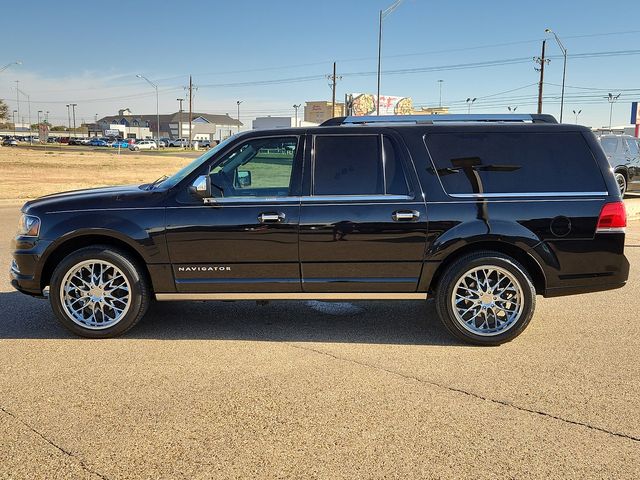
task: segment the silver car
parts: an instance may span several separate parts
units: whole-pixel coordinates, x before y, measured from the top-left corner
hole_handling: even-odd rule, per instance
[[[622,196],[628,191],[640,191],[640,143],[637,138],[629,135],[606,134],[599,137],[599,140],[603,149],[612,168]]]

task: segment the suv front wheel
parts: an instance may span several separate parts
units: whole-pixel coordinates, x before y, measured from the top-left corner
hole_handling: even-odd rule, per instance
[[[106,338],[121,335],[135,325],[143,316],[148,306],[150,294],[146,278],[134,260],[125,253],[108,246],[95,246],[80,249],[67,256],[56,268],[52,276],[50,288],[50,301],[54,312],[62,325],[77,335],[93,338]]]
[[[532,318],[535,307],[535,290],[531,278],[524,267],[511,257],[497,252],[483,251],[465,255],[447,267],[440,280],[436,294],[436,307],[439,315],[446,328],[457,338],[466,342],[481,345],[498,345],[514,339],[524,330]]]

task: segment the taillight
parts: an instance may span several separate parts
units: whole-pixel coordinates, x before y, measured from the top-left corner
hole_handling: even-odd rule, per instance
[[[596,231],[596,233],[615,232],[624,232],[627,223],[625,207],[623,201],[607,203],[603,206],[599,216]]]

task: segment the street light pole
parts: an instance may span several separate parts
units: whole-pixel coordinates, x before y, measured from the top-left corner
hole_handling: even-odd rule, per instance
[[[76,126],[75,111],[75,107],[78,105],[74,103],[71,104],[71,105],[73,113],[73,134],[75,138],[76,136]]]
[[[235,103],[237,103],[237,111],[238,129],[238,134],[240,130],[240,104],[243,103],[243,102],[239,100]]]
[[[295,127],[298,127],[298,110],[301,105],[302,104],[294,104],[293,107],[295,111]]]
[[[157,123],[156,128],[156,135],[157,135],[156,139],[159,147],[160,137],[160,133],[159,110],[159,98],[158,85],[149,80],[148,78],[141,74],[137,74],[136,77],[143,79],[148,83],[155,89],[156,95],[156,119]]]
[[[582,111],[581,109],[579,110],[573,110],[573,114],[575,115],[575,123],[578,124],[578,117],[581,113]]]
[[[544,32],[553,34],[553,35],[561,50],[564,58],[563,63],[563,74],[562,83],[561,104],[560,119],[560,123],[562,123],[563,117],[563,107],[564,103],[565,83],[566,74],[567,54],[567,50],[564,46],[555,32],[548,28]]]
[[[376,103],[377,107],[377,115],[380,116],[380,95],[381,73],[381,63],[382,41],[382,37],[383,19],[389,15],[401,4],[402,0],[396,0],[395,2],[384,10],[379,10],[379,24],[378,47],[378,58],[377,81],[377,99]]]
[[[618,99],[621,95],[621,92],[616,95],[611,94],[613,93],[609,93],[607,97],[605,97],[608,101],[610,104],[610,111],[609,128],[610,132],[612,128],[612,117],[613,105]]]
[[[22,63],[22,62],[18,60],[7,64],[0,68],[0,73],[4,71],[10,67],[14,65],[21,65]]]
[[[71,125],[70,108],[70,104],[67,104],[66,106],[68,110],[68,129],[69,135],[71,130]]]
[[[441,78],[439,81],[438,79],[439,87],[439,107],[442,107],[442,85],[444,81]]]
[[[37,112],[37,116],[38,134],[40,139],[40,124],[41,126],[40,119],[40,115],[44,112],[40,110],[38,110]]]
[[[17,112],[17,110],[13,110],[12,115],[13,122],[14,128],[14,137],[16,137],[16,127],[15,116]]]
[[[473,98],[468,98],[467,97],[466,102],[468,106],[468,114],[470,114],[472,104],[478,99],[475,97]]]

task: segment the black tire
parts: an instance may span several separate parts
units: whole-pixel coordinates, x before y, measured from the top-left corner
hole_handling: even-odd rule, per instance
[[[498,252],[490,251],[480,251],[464,255],[447,267],[440,279],[436,288],[436,309],[441,320],[449,332],[458,339],[471,344],[488,346],[501,344],[512,340],[522,333],[531,320],[535,310],[536,294],[532,280],[526,269],[513,258]],[[510,273],[518,282],[522,292],[522,309],[518,318],[503,330],[491,333],[478,334],[463,326],[462,320],[457,319],[452,303],[452,299],[455,295],[454,290],[458,282],[466,273],[473,269],[482,266],[497,267]]]
[[[98,245],[80,249],[65,257],[58,265],[54,271],[51,279],[49,297],[52,308],[59,322],[66,328],[77,335],[90,338],[109,338],[118,336],[123,334],[137,324],[140,319],[144,316],[149,304],[151,293],[146,276],[140,265],[126,253],[112,247],[104,245]],[[130,302],[127,311],[118,322],[106,328],[92,329],[77,323],[66,311],[61,298],[61,292],[65,276],[79,264],[89,260],[105,261],[117,267],[129,283],[129,290]]]

